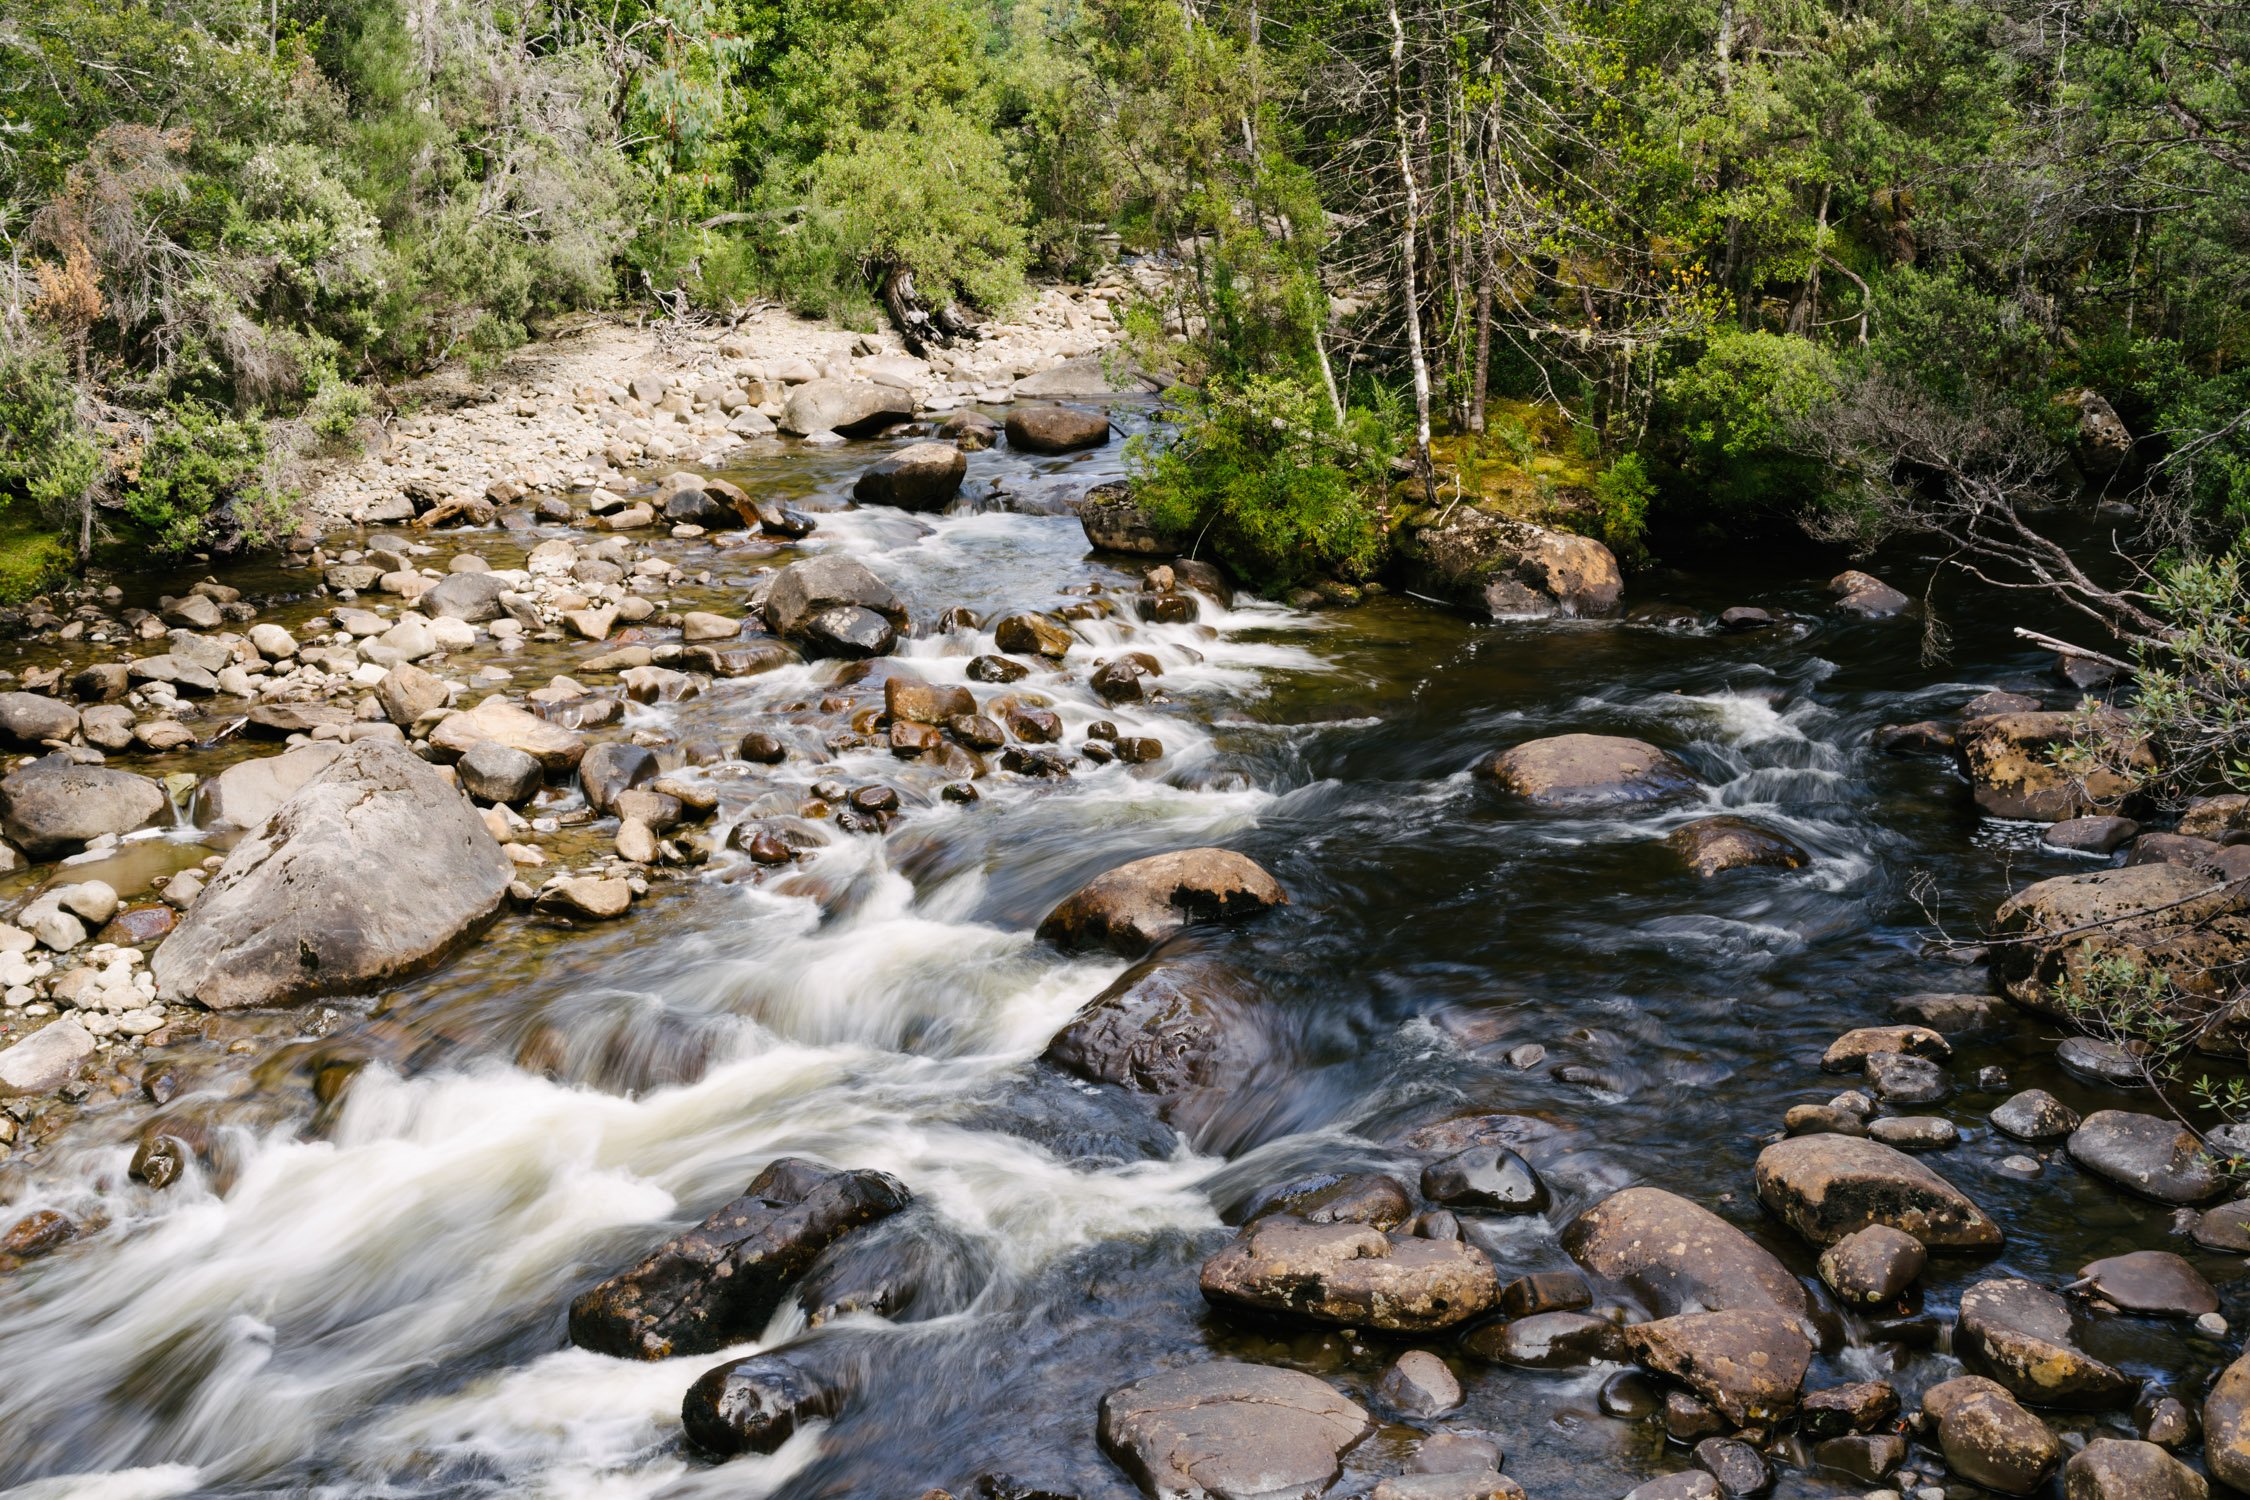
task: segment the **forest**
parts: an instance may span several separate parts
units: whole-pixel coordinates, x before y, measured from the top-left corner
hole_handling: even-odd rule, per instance
[[[1173,272],[1129,317],[1139,358],[1175,383],[1172,439],[1141,462],[1149,504],[1265,587],[1379,575],[1399,517],[1514,474],[1534,505],[1637,562],[1701,540],[1813,534],[1867,545],[1904,529],[1949,537],[1973,563],[2070,592],[2025,540],[2023,515],[2103,507],[2156,566],[2226,556],[2250,514],[2250,410],[2243,273],[2250,242],[2250,17],[2203,0],[1509,0],[898,0],[527,0],[184,0],[76,5],[0,4],[0,409],[5,588],[20,598],[110,544],[178,553],[259,545],[287,529],[298,463],[354,444],[387,415],[387,385],[447,361],[489,362],[573,308],[636,307],[651,317],[726,317],[763,298],[865,328],[916,317],[937,336],[1123,254]],[[2142,603],[2080,591],[2080,603],[2130,640],[2150,622]]]

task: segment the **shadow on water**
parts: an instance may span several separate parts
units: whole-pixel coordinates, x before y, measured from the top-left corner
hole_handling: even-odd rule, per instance
[[[1087,691],[1086,666],[1129,638],[1117,617],[1087,621],[1066,670],[1024,683],[1080,738],[1096,718],[1164,742],[1156,766],[1087,768],[1057,784],[994,776],[970,809],[873,746],[766,768],[706,767],[726,823],[794,811],[817,780],[898,785],[905,811],[888,838],[838,835],[794,873],[759,881],[729,855],[605,929],[510,918],[452,964],[268,1052],[256,1091],[215,1067],[176,1105],[225,1122],[227,1180],[200,1168],[160,1196],[124,1176],[131,1138],[93,1128],[39,1192],[107,1228],[0,1284],[0,1349],[26,1377],[0,1383],[0,1477],[30,1496],[906,1496],[996,1473],[1088,1498],[1132,1493],[1092,1438],[1100,1395],[1155,1368],[1217,1353],[1312,1369],[1364,1398],[1397,1345],[1343,1334],[1274,1334],[1212,1315],[1195,1292],[1196,1267],[1259,1188],[1310,1170],[1420,1170],[1410,1135],[1440,1120],[1517,1113],[1555,1200],[1543,1216],[1470,1225],[1508,1275],[1566,1265],[1556,1234],[1572,1214],[1631,1182],[1671,1187],[1753,1231],[1808,1275],[1805,1248],[1761,1220],[1749,1167],[1789,1106],[1836,1092],[1816,1068],[1824,1044],[1909,992],[1982,987],[1933,956],[1912,878],[1932,873],[1964,927],[2022,881],[2085,866],[1975,815],[1950,769],[1870,751],[1875,726],[1945,713],[1996,685],[2063,696],[1990,605],[1962,605],[1949,664],[1921,666],[1915,624],[1840,618],[1812,570],[1657,575],[1634,588],[1692,623],[1751,601],[1786,621],[1756,634],[1622,622],[1478,625],[1400,601],[1315,617],[1252,601],[1129,636],[1165,664],[1161,701],[1111,707]],[[677,1403],[711,1357],[632,1366],[564,1346],[568,1297],[726,1199],[778,1153],[893,1171],[914,1189],[926,1302],[893,1324],[861,1315],[811,1335],[847,1342],[865,1385],[843,1416],[767,1457],[712,1468],[682,1451]],[[1032,1059],[1123,963],[1063,956],[1030,937],[1039,916],[1086,877],[1130,857],[1208,842],[1239,848],[1275,871],[1292,904],[1253,925],[1188,937],[1168,957],[1222,967],[1253,1000],[1262,1061],[1175,1136],[1134,1099],[1072,1083]],[[1087,554],[1074,519],[1018,512],[1117,473],[1117,449],[1060,461],[979,454],[965,511],[941,518],[844,508],[862,446],[751,457],[729,478],[824,512],[807,550],[849,549],[901,590],[918,625],[903,665],[936,681],[961,681],[998,615],[1132,587],[1138,570]],[[1974,1076],[1991,1063],[2084,1109],[2104,1103],[2054,1069],[2042,1026],[2010,1018],[2000,1035],[1963,1042],[1945,1112],[1964,1138],[1935,1163],[2008,1227],[2004,1256],[1933,1264],[1922,1310],[1941,1316],[1968,1282],[2005,1271],[2061,1281],[2097,1254],[2169,1244],[2166,1220],[2051,1161],[2029,1182],[2006,1175]],[[1599,1372],[1514,1372],[1459,1359],[1469,1404],[1442,1424],[1497,1433],[1518,1482],[1548,1500],[1605,1500],[1684,1459],[1649,1429],[1598,1415]],[[1580,730],[1637,734],[1678,752],[1706,787],[1694,805],[1621,817],[1530,815],[1469,775],[1478,758],[1530,736]],[[820,664],[721,683],[686,703],[632,708],[625,727],[718,744],[778,724],[817,748],[822,698],[879,703],[881,677]],[[1713,811],[1752,816],[1803,844],[1809,866],[1702,880],[1683,871],[1662,836]],[[2225,1350],[2117,1319],[2094,1331],[2094,1350],[2192,1399]],[[1866,1335],[1821,1360],[1811,1384],[1883,1375],[1912,1393],[1956,1369],[1948,1357]],[[683,565],[715,575],[693,607],[735,607],[756,566],[677,543]],[[1413,1432],[1389,1425],[1349,1457],[1346,1490],[1399,1467]],[[556,646],[509,661],[525,686],[582,655]],[[1792,1495],[1858,1494],[1864,1484],[1801,1472]],[[2238,1265],[2201,1257],[2240,1321]],[[476,538],[497,564],[549,532]],[[935,635],[927,623],[961,604],[986,627]]]

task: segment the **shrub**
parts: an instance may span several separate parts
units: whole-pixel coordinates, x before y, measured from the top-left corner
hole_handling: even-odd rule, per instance
[[[76,415],[76,396],[59,350],[20,344],[0,350],[0,598],[13,600],[37,591],[65,570],[73,557],[75,537],[85,532],[103,467],[101,449]]]
[[[159,552],[178,553],[205,546],[228,550],[245,542],[256,546],[272,540],[285,524],[291,499],[266,482],[268,446],[265,424],[259,418],[236,419],[195,401],[168,406],[140,455],[138,470],[125,492],[124,507]]]
[[[1372,497],[1381,495],[1394,442],[1382,420],[1357,410],[1347,431],[1336,431],[1324,394],[1303,382],[1278,378],[1252,381],[1239,394],[1221,387],[1173,393],[1175,434],[1169,442],[1138,437],[1127,451],[1137,496],[1159,529],[1177,537],[1189,551],[1205,548],[1255,587],[1270,592],[1323,575],[1352,580],[1369,576],[1381,562],[1383,533]]]
[[[1639,454],[1628,453],[1620,455],[1595,481],[1594,487],[1603,540],[1622,557],[1637,558],[1646,553],[1643,544],[1650,504],[1657,491]]]

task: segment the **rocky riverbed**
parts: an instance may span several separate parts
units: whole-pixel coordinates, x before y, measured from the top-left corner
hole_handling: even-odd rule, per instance
[[[1661,573],[1623,582],[1598,545],[1467,512],[1418,537],[1399,585],[1453,609],[1375,595],[1344,611],[1239,598],[1209,564],[1157,548],[1117,479],[1148,398],[1112,388],[1110,287],[1045,293],[1023,322],[940,362],[774,314],[691,338],[595,324],[327,476],[315,524],[281,562],[133,578],[26,613],[5,663],[0,1098],[6,1449],[0,1479],[25,1495],[1531,1496],[1697,1500],[1718,1495],[2187,1497],[2250,1477],[2250,1364],[2237,1364],[2249,1222],[2229,1177],[2138,1084],[2133,1059],[2054,1013],[2056,979],[2120,944],[2210,990],[2250,953],[2250,807],[2216,799],[2169,826],[2046,765],[2082,688],[1972,612],[1949,679],[1917,666],[1911,601],[1866,572]]]

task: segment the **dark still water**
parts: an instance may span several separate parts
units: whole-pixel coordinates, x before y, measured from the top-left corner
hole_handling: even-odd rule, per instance
[[[871,747],[828,759],[821,738],[881,693],[830,662],[717,684],[683,704],[631,708],[627,724],[691,745],[769,728],[797,749],[780,767],[708,766],[727,822],[794,811],[817,780],[896,785],[906,809],[888,836],[842,836],[787,875],[761,878],[731,850],[607,927],[576,931],[511,916],[442,972],[380,997],[313,1009],[237,1051],[189,1048],[174,1116],[199,1121],[216,1163],[157,1193],[125,1177],[141,1106],[98,1102],[41,1164],[18,1172],[13,1212],[49,1205],[105,1226],[0,1282],[0,1481],[33,1496],[898,1497],[997,1475],[1087,1500],[1135,1493],[1093,1438],[1102,1393],[1163,1367],[1220,1354],[1311,1369],[1361,1398],[1404,1343],[1253,1328],[1206,1308],[1196,1270],[1257,1190],[1312,1170],[1383,1169],[1415,1182],[1424,1126],[1491,1111],[1543,1121],[1525,1150],[1554,1194],[1545,1214],[1464,1221],[1503,1276],[1567,1266],[1558,1233],[1577,1211],[1635,1182],[1675,1189],[1749,1230],[1809,1277],[1812,1256],[1756,1204],[1750,1164],[1792,1103],[1823,1101],[1852,1081],[1817,1071],[1825,1043],[1915,991],[1982,989],[1982,974],[1932,956],[1917,877],[1932,880],[1950,926],[1971,933],[2013,883],[2084,867],[2021,826],[1981,822],[1949,766],[1872,752],[1874,727],[1945,714],[1994,686],[2067,695],[2007,633],[2017,601],[1962,607],[1949,664],[1920,665],[1918,624],[1838,615],[1817,573],[1746,557],[1739,573],[1639,577],[1627,603],[1671,605],[1686,623],[1475,624],[1401,600],[1315,615],[1247,601],[1186,626],[1087,620],[1064,671],[1032,678],[1078,744],[1097,718],[1163,741],[1163,759],[1042,782],[995,774],[968,808],[937,799],[935,780]],[[862,1369],[854,1400],[771,1456],[709,1466],[680,1442],[680,1396],[717,1355],[637,1365],[566,1346],[568,1300],[730,1197],[783,1153],[897,1174],[917,1205],[884,1231],[922,1276],[921,1298],[894,1323],[862,1315],[806,1333],[790,1308],[760,1344],[837,1339]],[[1239,1078],[1196,1105],[1183,1141],[1128,1097],[1073,1083],[1035,1061],[1051,1036],[1126,965],[1063,955],[1031,937],[1040,916],[1088,877],[1129,858],[1207,843],[1242,850],[1278,876],[1291,905],[1243,927],[1190,932],[1164,956],[1225,976],[1249,1037]],[[938,519],[840,507],[872,447],[762,456],[731,478],[831,508],[806,550],[848,549],[907,597],[919,631],[903,652],[924,677],[957,682],[989,634],[926,632],[941,610],[1053,609],[1136,586],[1139,570],[1088,555],[1076,520],[989,508]],[[1964,1139],[1927,1159],[2005,1226],[2004,1254],[1932,1262],[1924,1311],[1945,1316],[1962,1285],[2011,1271],[2059,1283],[2097,1255],[2175,1243],[2166,1217],[2052,1159],[2031,1181],[2008,1176],[1974,1074],[1990,1063],[2083,1109],[2103,1103],[2051,1067],[2052,1030],[2012,1016],[2003,1035],[1960,1042],[1946,1104]],[[1494,1434],[1513,1477],[1542,1500],[1607,1500],[1686,1459],[1655,1427],[1601,1416],[1595,1391],[1615,1367],[1537,1373],[1458,1357],[1466,1408],[1424,1426]],[[1470,766],[1519,740],[1571,730],[1634,734],[1677,752],[1708,787],[1699,804],[1620,816],[1556,817],[1508,805]],[[1810,866],[1697,879],[1661,842],[1679,824],[1720,810],[1756,819],[1806,847]],[[2228,1349],[2172,1326],[2111,1320],[2089,1347],[2193,1402]],[[970,494],[1070,495],[1118,469],[1116,448],[1070,461],[973,456]],[[1908,1397],[1959,1367],[1859,1328],[1807,1383],[1889,1377]],[[675,606],[737,612],[757,562],[668,539],[653,546],[711,581],[671,591]],[[1162,702],[1110,707],[1087,690],[1087,666],[1128,639],[1163,662]],[[1342,1495],[1399,1470],[1417,1430],[1387,1425],[1348,1456]],[[594,652],[554,645],[506,660],[522,690]],[[1706,622],[1746,602],[1785,617],[1779,628],[1735,636]],[[502,567],[551,532],[461,537]],[[1781,1494],[1859,1495],[1868,1485],[1794,1469]],[[2241,1322],[2239,1266],[2195,1252]],[[338,1061],[367,1064],[339,1097],[314,1086]],[[1877,569],[1917,592],[1923,565],[1894,556]]]

